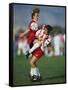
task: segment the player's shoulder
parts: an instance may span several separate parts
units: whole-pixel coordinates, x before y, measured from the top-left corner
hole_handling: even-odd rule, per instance
[[[31,30],[37,31],[38,30],[38,26],[36,22],[37,21],[31,21],[29,27]]]
[[[31,25],[32,24],[37,24],[36,21],[32,20],[31,20],[29,24]]]

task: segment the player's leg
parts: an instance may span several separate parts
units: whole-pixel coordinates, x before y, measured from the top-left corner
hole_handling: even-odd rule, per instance
[[[29,50],[29,53],[32,53],[36,48],[37,50],[38,46],[39,48],[42,43],[42,41],[36,40],[35,39],[33,47]]]
[[[40,58],[44,55],[44,52],[40,49],[42,48],[37,48],[32,54],[33,56],[30,61],[31,69],[30,74],[31,76],[34,75],[38,77],[34,79],[40,80],[40,73],[38,68],[36,64],[36,63],[39,59]]]
[[[38,68],[36,64],[36,63],[38,59],[34,56],[33,56],[30,61],[31,68],[30,73],[31,77],[34,76],[35,76],[33,79],[37,80],[37,76],[41,77],[40,76],[39,69]]]
[[[26,58],[31,57],[32,52],[37,49],[37,48],[41,46],[42,42],[43,41],[40,41],[36,39],[35,41],[34,39],[33,46],[28,50],[30,51],[28,51],[26,56],[28,57]]]
[[[35,49],[39,47],[41,45],[39,43],[35,43],[31,49],[30,48],[29,53],[32,53]]]

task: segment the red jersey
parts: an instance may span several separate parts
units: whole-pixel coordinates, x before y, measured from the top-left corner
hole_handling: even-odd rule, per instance
[[[30,30],[28,34],[28,42],[30,46],[31,44],[34,40],[35,38],[35,34],[38,29],[38,26],[36,21],[32,20],[29,25],[29,28]]]

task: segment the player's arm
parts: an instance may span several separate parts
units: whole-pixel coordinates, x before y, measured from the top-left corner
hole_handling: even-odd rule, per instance
[[[24,31],[26,32],[22,33],[25,35],[31,30],[28,29]]]
[[[30,30],[28,29],[24,31],[25,32],[21,34],[20,37],[21,37],[27,34]]]

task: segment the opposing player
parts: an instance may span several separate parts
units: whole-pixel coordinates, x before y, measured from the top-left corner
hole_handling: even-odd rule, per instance
[[[34,8],[31,15],[32,20],[31,21],[29,24],[28,30],[27,30],[23,33],[22,33],[20,37],[23,36],[28,33],[28,38],[27,36],[29,47],[30,45],[30,49],[32,47],[34,39],[35,39],[35,34],[38,29],[38,25],[37,22],[39,18],[39,12],[40,12],[39,8]]]
[[[38,68],[36,64],[36,63],[44,54],[44,50],[47,45],[51,42],[51,37],[50,39],[49,34],[52,29],[53,28],[49,25],[46,25],[45,28],[45,32],[47,36],[48,34],[48,36],[44,41],[41,46],[41,47],[36,48],[32,53],[32,57],[30,61],[31,68],[30,73],[31,78],[34,82],[35,81],[40,79],[40,73]],[[36,43],[40,44],[37,42],[36,42]],[[40,42],[40,41],[39,40],[39,42]]]

